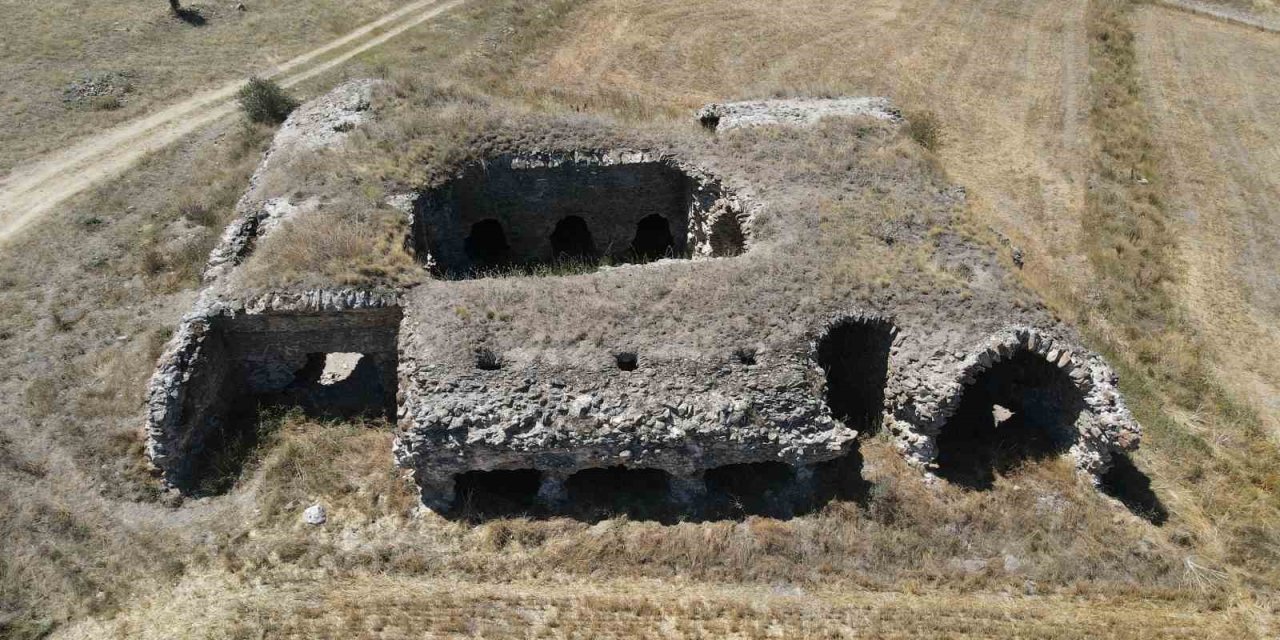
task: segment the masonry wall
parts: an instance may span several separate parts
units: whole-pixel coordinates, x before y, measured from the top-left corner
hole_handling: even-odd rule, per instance
[[[642,220],[658,215],[665,221],[671,236],[670,257],[697,255],[735,255],[742,251],[745,240],[738,216],[721,210],[728,208],[721,189],[715,181],[686,173],[677,163],[647,153],[630,156],[572,156],[545,158],[500,157],[467,166],[458,177],[443,186],[426,192],[415,207],[414,240],[420,255],[426,257],[441,272],[459,274],[492,266],[479,259],[467,242],[478,222],[497,221],[509,250],[509,262],[516,265],[551,261],[557,257],[551,239],[559,223],[572,215],[581,218],[589,229],[595,257],[626,261],[633,260],[632,247]]]
[[[334,308],[318,309],[308,305],[305,294],[300,308],[229,308],[213,305],[187,317],[168,347],[150,384],[147,444],[149,458],[169,486],[187,491],[200,480],[193,475],[200,459],[210,454],[205,447],[220,430],[236,427],[230,423],[233,410],[251,407],[264,397],[290,401],[301,396],[279,395],[289,390],[311,354],[358,353],[372,359],[381,376],[380,384],[385,393],[381,406],[370,408],[374,412],[393,413],[397,383],[397,335],[402,311],[388,300],[357,295]]]

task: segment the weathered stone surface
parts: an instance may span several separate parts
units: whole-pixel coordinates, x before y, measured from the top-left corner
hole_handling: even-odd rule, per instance
[[[794,126],[810,125],[825,117],[850,117],[863,116],[892,121],[901,120],[901,114],[888,98],[876,97],[846,97],[830,99],[812,99],[804,98],[750,101],[708,104],[697,111],[696,116],[707,128],[721,131],[744,127],[789,125]]]
[[[725,188],[718,179],[693,165],[669,154],[619,149],[554,154],[497,155],[465,166],[452,181],[424,193],[413,200],[414,240],[420,261],[440,271],[457,275],[492,265],[479,264],[470,245],[476,223],[494,222],[501,231],[505,261],[515,264],[546,262],[558,256],[554,240],[559,223],[573,216],[589,229],[590,258],[629,259],[638,225],[647,218],[660,217],[671,234],[670,256],[729,257],[745,250],[753,204]],[[404,195],[391,201],[404,207]]]
[[[813,466],[847,454],[861,425],[836,419],[827,403],[829,374],[818,362],[819,341],[836,326],[854,321],[888,327],[879,421],[906,459],[925,470],[937,458],[937,439],[966,390],[984,371],[1027,352],[1058,367],[1085,398],[1070,452],[1081,471],[1096,476],[1105,471],[1114,452],[1135,449],[1141,431],[1120,398],[1114,373],[1046,312],[1015,303],[1005,288],[1012,286],[988,251],[945,234],[929,240],[934,268],[965,274],[965,291],[893,287],[867,294],[811,298],[804,281],[762,303],[767,311],[729,332],[684,332],[661,316],[683,312],[672,303],[659,312],[607,297],[634,278],[658,287],[677,268],[717,267],[700,273],[750,289],[770,271],[748,271],[766,201],[731,179],[706,172],[681,155],[619,148],[604,151],[503,153],[491,156],[505,172],[573,170],[590,192],[609,168],[649,166],[655,176],[671,169],[684,177],[679,196],[688,216],[680,236],[692,257],[728,256],[747,248],[742,258],[623,266],[581,276],[525,282],[523,290],[435,279],[406,292],[341,288],[272,292],[248,297],[225,277],[279,221],[311,213],[314,203],[264,189],[258,177],[241,203],[241,214],[210,259],[206,290],[173,336],[150,383],[147,452],[168,485],[187,489],[207,438],[227,415],[229,403],[245,394],[280,392],[314,364],[316,354],[359,353],[379,367],[394,395],[397,435],[392,451],[396,463],[412,472],[428,509],[448,509],[458,475],[467,471],[532,469],[542,472],[536,500],[551,506],[569,499],[564,483],[577,470],[616,466],[665,470],[675,499],[692,504],[705,489],[703,472],[735,463],[781,462],[794,467],[794,491],[812,481]],[[618,307],[639,309],[621,335],[650,334],[634,370],[623,370],[614,356],[631,346],[582,337],[579,344],[524,348],[545,339],[540,326],[514,330],[499,368],[476,368],[474,348],[490,345],[484,322],[509,322],[499,317],[450,325],[460,315],[481,314],[494,299],[549,293],[596,297]],[[340,141],[347,128],[368,116],[362,106],[367,84],[302,109],[277,141],[257,177],[285,153],[305,153]],[[722,126],[810,122],[826,114],[897,118],[887,101],[774,102],[715,111]],[[414,241],[426,266],[457,258],[458,250],[428,239],[425,217],[449,218],[443,193],[426,187],[386,199],[414,220]],[[514,179],[509,186],[544,196],[522,199],[568,213],[567,187]],[[591,309],[547,309],[542,317],[570,327],[589,323]],[[939,207],[963,207],[963,189],[938,188]],[[783,171],[758,194],[818,187],[792,184]],[[895,242],[925,231],[907,228],[873,236]],[[788,257],[786,245],[773,245],[773,270]],[[724,243],[727,220],[741,239],[736,249]],[[483,327],[471,335],[439,330],[440,326]],[[638,194],[663,182],[635,176]],[[510,202],[480,208],[496,216]],[[551,232],[544,226],[530,232],[542,239]],[[624,233],[601,232],[600,238],[625,238]],[[680,322],[695,325],[703,320],[693,314]],[[586,213],[606,217],[607,206]],[[666,346],[666,332],[680,333]]]
[[[320,504],[313,504],[303,511],[303,522],[309,525],[319,525],[324,524],[327,520],[327,512],[324,506]]]

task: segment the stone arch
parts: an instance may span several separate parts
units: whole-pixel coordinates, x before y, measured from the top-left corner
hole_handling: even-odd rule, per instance
[[[520,267],[531,271],[562,254],[606,258],[611,262],[642,262],[663,258],[687,259],[737,256],[744,252],[758,206],[749,198],[740,197],[717,177],[670,154],[648,151],[614,150],[581,150],[552,153],[504,153],[461,165],[453,177],[422,190],[412,203],[411,234],[414,253],[433,273],[447,277],[470,278],[491,276],[494,267]]]
[[[574,260],[593,260],[596,256],[596,250],[591,233],[586,221],[581,216],[571,215],[563,218],[557,222],[550,237],[553,260],[569,259]]]
[[[465,241],[465,251],[473,266],[480,268],[498,268],[507,265],[510,261],[510,247],[503,225],[497,219],[487,218],[473,224]]]
[[[668,220],[662,216],[654,213],[639,220],[636,225],[636,232],[630,248],[638,261],[650,261],[669,256],[675,246],[675,240],[672,234]]]
[[[1021,350],[978,374],[973,381],[965,385],[955,412],[943,426],[937,440],[938,475],[948,480],[981,488],[990,487],[996,473],[1007,472],[1023,462],[1055,456],[1067,452],[1075,443],[1077,432],[1076,423],[1084,410],[1084,395],[1061,369],[1033,352]]]
[[[815,344],[815,359],[826,377],[823,398],[835,418],[860,433],[874,433],[880,429],[885,409],[885,390],[888,379],[890,353],[896,330],[892,323],[884,318],[856,314],[838,317],[830,323]]]
[[[745,249],[746,239],[742,223],[736,211],[730,207],[724,207],[711,223],[708,239],[711,254],[718,256],[732,256],[740,254]]]
[[[1119,399],[1114,374],[1099,359],[1063,341],[1030,329],[1013,329],[993,336],[984,347],[963,360],[956,382],[944,394],[938,408],[937,425],[931,448],[939,477],[981,490],[990,487],[997,473],[1006,472],[1025,462],[1070,453],[1079,469],[1098,477],[1108,469],[1113,452],[1136,449],[1139,429]]]

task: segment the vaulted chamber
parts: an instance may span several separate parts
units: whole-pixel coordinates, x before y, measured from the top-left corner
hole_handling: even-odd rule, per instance
[[[568,262],[589,265],[600,263],[640,263],[667,258],[722,257],[735,255],[745,250],[744,212],[737,199],[718,180],[665,156],[640,153],[582,153],[556,156],[503,155],[465,166],[455,178],[423,194],[415,204],[413,237],[417,253],[439,275],[447,277],[476,277]]]

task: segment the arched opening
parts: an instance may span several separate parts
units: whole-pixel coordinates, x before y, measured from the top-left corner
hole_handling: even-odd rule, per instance
[[[818,362],[827,377],[826,401],[835,417],[851,428],[869,436],[880,429],[884,408],[884,394],[888,373],[888,361],[893,339],[891,325],[884,321],[851,319],[837,323],[820,339],[817,349]]]
[[[668,256],[671,252],[674,245],[674,239],[670,230],[670,226],[666,218],[656,214],[643,217],[637,224],[636,233],[631,247],[636,260],[643,262],[653,261]]]
[[[471,471],[455,475],[455,507],[459,513],[481,518],[525,515],[535,511],[537,494],[542,478],[542,473],[534,469],[519,469],[515,470]]]
[[[589,261],[596,259],[596,252],[590,231],[585,220],[578,216],[567,216],[557,223],[551,235],[552,256],[553,260]]]
[[[394,376],[394,370],[389,371],[385,368],[394,365],[383,358],[352,352],[335,352],[331,353],[307,353],[304,365],[295,373],[293,381],[275,396],[265,395],[264,400],[272,404],[300,407],[308,416],[318,418],[347,418],[359,416],[392,418],[395,414],[394,389],[388,389],[388,376]]]
[[[739,255],[744,249],[746,242],[740,219],[731,211],[723,211],[712,223],[708,239],[713,255],[720,256],[732,256]]]
[[[1007,474],[1025,462],[1038,460],[1061,454],[1070,448],[1076,437],[1075,423],[1085,406],[1083,394],[1064,371],[1034,352],[1022,350],[1015,355],[994,365],[965,387],[956,412],[943,427],[937,441],[938,475],[958,484],[979,489],[991,488],[996,474]]]
[[[602,518],[625,514],[632,518],[650,520],[661,519],[666,515],[670,493],[669,475],[660,469],[631,469],[619,466],[604,468],[585,469],[571,475],[565,483],[569,503],[577,513],[589,519]]]
[[[743,252],[749,211],[720,181],[671,158],[656,155],[591,151],[557,154],[501,154],[464,165],[454,178],[426,190],[413,203],[412,234],[416,255],[441,277],[471,278],[510,274],[516,267],[530,275],[566,275],[580,271],[555,262],[588,262],[582,266],[594,267],[597,258],[615,262],[644,262],[664,258],[680,259],[735,256]]]
[[[780,462],[759,462],[726,465],[708,470],[704,475],[711,512],[732,517],[740,517],[749,515],[787,516],[791,506],[790,495],[793,491],[796,475],[793,466]]]
[[[471,227],[470,234],[465,241],[465,250],[474,267],[480,269],[505,267],[510,261],[510,248],[501,223],[495,219],[486,219],[475,223]]]

